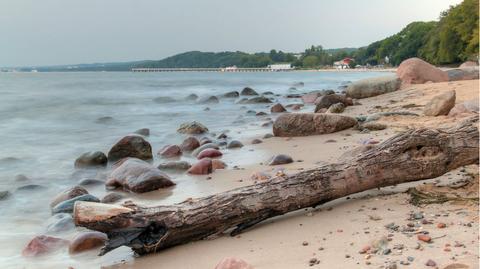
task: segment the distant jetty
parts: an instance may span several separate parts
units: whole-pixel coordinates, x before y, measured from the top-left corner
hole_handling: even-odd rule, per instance
[[[290,64],[273,64],[266,67],[250,68],[240,68],[233,66],[222,68],[132,68],[131,71],[134,72],[278,72],[291,71],[295,69]]]

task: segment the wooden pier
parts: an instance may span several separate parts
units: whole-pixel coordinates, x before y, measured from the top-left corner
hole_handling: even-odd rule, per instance
[[[260,68],[134,68],[130,70],[133,72],[269,72],[288,71],[292,71],[290,70],[275,70],[267,67],[264,67]]]

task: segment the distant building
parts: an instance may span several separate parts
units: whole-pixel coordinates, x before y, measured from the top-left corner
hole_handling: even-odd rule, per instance
[[[348,58],[348,57],[336,62],[334,62],[334,67],[338,69],[346,69],[350,68],[350,64],[356,61],[352,58]]]
[[[273,64],[266,66],[273,71],[285,71],[293,69],[290,63],[288,63],[283,64]]]
[[[223,68],[222,71],[236,71],[237,70],[237,66],[233,65],[235,66],[231,66]]]

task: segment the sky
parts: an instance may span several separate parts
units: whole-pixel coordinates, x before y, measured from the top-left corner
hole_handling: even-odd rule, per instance
[[[30,66],[159,59],[183,52],[195,50],[206,51],[235,51],[256,52],[274,49],[292,52],[300,52],[310,45],[321,45],[325,48],[359,47],[395,34],[410,22],[437,20],[441,11],[461,2],[461,0],[168,0],[0,0],[0,66]]]

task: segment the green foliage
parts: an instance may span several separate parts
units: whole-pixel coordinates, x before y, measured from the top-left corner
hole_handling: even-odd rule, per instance
[[[302,61],[302,66],[306,68],[313,68],[318,66],[318,57],[313,55],[309,55],[309,56],[304,57]]]

